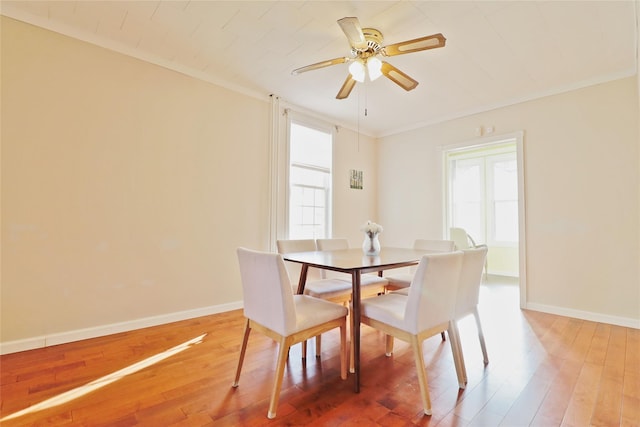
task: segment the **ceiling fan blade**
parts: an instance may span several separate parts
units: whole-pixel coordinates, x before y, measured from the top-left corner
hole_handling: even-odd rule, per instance
[[[344,83],[338,93],[336,97],[336,99],[343,99],[347,98],[352,90],[356,83],[356,80],[352,78],[351,74],[348,74],[348,75]]]
[[[407,91],[414,89],[419,83],[395,67],[388,63],[383,61],[382,64],[381,70],[384,75]]]
[[[297,75],[301,73],[322,68],[330,66],[344,63],[350,60],[349,58],[345,57],[340,57],[342,58],[337,58],[316,63],[303,67],[293,70],[292,73],[293,75]]]
[[[363,33],[362,28],[357,17],[345,17],[337,21],[340,26],[348,39],[351,46],[357,49],[365,49],[367,46],[367,42]]]
[[[392,56],[409,53],[430,49],[444,47],[446,39],[441,33],[423,37],[394,44],[386,46],[382,49],[384,56]]]

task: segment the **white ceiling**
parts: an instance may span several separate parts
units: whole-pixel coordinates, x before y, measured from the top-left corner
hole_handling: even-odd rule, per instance
[[[321,1],[1,1],[2,14],[155,63],[248,94],[266,98],[270,93],[279,96],[282,100],[373,136],[381,136],[530,99],[636,74],[638,36],[635,1]],[[348,99],[336,101],[335,97],[346,76],[348,64],[342,64],[293,76],[291,70],[316,62],[348,55],[350,46],[336,21],[345,16],[357,16],[362,26],[380,29],[387,45],[439,32],[447,38],[446,47],[387,58],[389,62],[420,82],[415,90],[407,92],[384,77],[374,82],[358,84]]]

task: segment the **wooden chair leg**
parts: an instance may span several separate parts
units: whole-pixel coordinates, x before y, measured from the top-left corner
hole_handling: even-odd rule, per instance
[[[349,373],[355,373],[355,353],[354,338],[353,331],[354,329],[352,313],[352,305],[350,301],[349,306],[349,311],[347,317],[347,322],[349,326],[349,335],[350,339],[349,354]]]
[[[267,416],[270,419],[275,418],[281,388],[283,380],[284,371],[289,350],[291,344],[289,339],[285,337],[281,337],[279,344],[279,349],[274,384],[271,395],[269,408]]]
[[[355,373],[355,350],[353,338],[353,335],[351,335],[351,338],[349,342],[349,372],[351,373]]]
[[[476,322],[479,338],[480,343],[483,355],[483,361],[486,366],[489,362],[484,336],[480,320],[479,314],[477,308],[475,308],[473,312]]]
[[[246,319],[244,335],[239,358],[236,374],[234,381],[232,385],[234,387],[238,387],[239,383],[239,379],[246,351],[248,340],[251,330],[250,324],[250,320]]]
[[[442,332],[441,333],[441,337],[442,341],[446,341],[446,339],[444,331]]]
[[[424,362],[423,356],[422,345],[417,336],[413,336],[411,340],[411,345],[413,350],[418,379],[420,388],[424,411],[425,415],[432,415],[430,398],[428,388],[428,384]]]
[[[456,321],[450,321],[449,326],[448,333],[453,356],[457,376],[460,389],[465,389],[468,381],[467,377],[466,368],[463,355],[459,332]]]
[[[346,380],[347,378],[347,360],[348,356],[347,341],[346,321],[341,324],[340,329],[340,365],[341,379]]]
[[[303,360],[306,359],[307,351],[307,341],[305,340],[301,342],[302,346],[302,358]]]
[[[385,335],[385,356],[389,357],[391,356],[393,352],[394,342],[394,337],[391,335]]]

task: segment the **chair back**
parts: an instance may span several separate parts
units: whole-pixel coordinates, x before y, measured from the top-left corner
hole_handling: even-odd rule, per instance
[[[469,313],[478,305],[479,299],[479,293],[482,276],[488,249],[485,245],[477,248],[469,249],[463,251],[463,260],[459,282],[456,309],[456,319]]]
[[[244,316],[284,336],[289,335],[296,328],[296,313],[292,289],[285,265],[281,254],[256,251],[244,248],[237,248],[243,292]]]
[[[456,250],[464,250],[470,248],[469,237],[465,229],[454,227],[450,227],[450,239],[454,241]]]
[[[437,325],[454,319],[460,273],[464,254],[460,251],[446,253],[430,254],[422,257],[410,287],[405,312],[404,322],[408,332],[416,334]]]
[[[422,250],[438,252],[450,252],[454,251],[455,243],[451,240],[441,240],[419,239],[415,239],[413,248],[416,250]],[[409,269],[410,274],[414,274],[418,266],[410,266]]]
[[[317,251],[316,242],[314,239],[305,239],[301,240],[276,240],[278,252],[282,254],[287,253]],[[285,264],[291,280],[296,281],[299,279],[302,265],[300,263],[285,261]],[[307,282],[319,280],[322,278],[320,269],[309,267],[307,273]]]
[[[316,243],[319,250],[323,251],[328,250],[338,250],[349,249],[349,244],[347,239],[337,238],[333,239],[317,239]]]
[[[349,249],[349,244],[347,239],[339,238],[332,239],[316,239],[317,246],[319,251],[332,250],[342,250]],[[335,272],[327,270],[322,270],[321,275],[322,279],[332,279],[351,280],[350,275],[345,273]]]
[[[453,240],[436,240],[420,239],[416,239],[414,243],[414,249],[419,250],[428,250],[442,252],[450,252],[454,250],[455,244]]]

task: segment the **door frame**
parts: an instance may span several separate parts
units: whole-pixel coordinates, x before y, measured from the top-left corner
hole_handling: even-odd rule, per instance
[[[457,151],[480,147],[486,147],[510,141],[515,141],[518,176],[518,229],[519,241],[518,243],[520,308],[526,308],[527,301],[526,248],[526,210],[525,175],[524,152],[524,131],[518,131],[509,134],[493,135],[441,146],[443,194],[442,206],[443,208],[443,229],[445,233],[448,228],[449,186],[449,174],[447,158],[447,153],[453,151]]]

